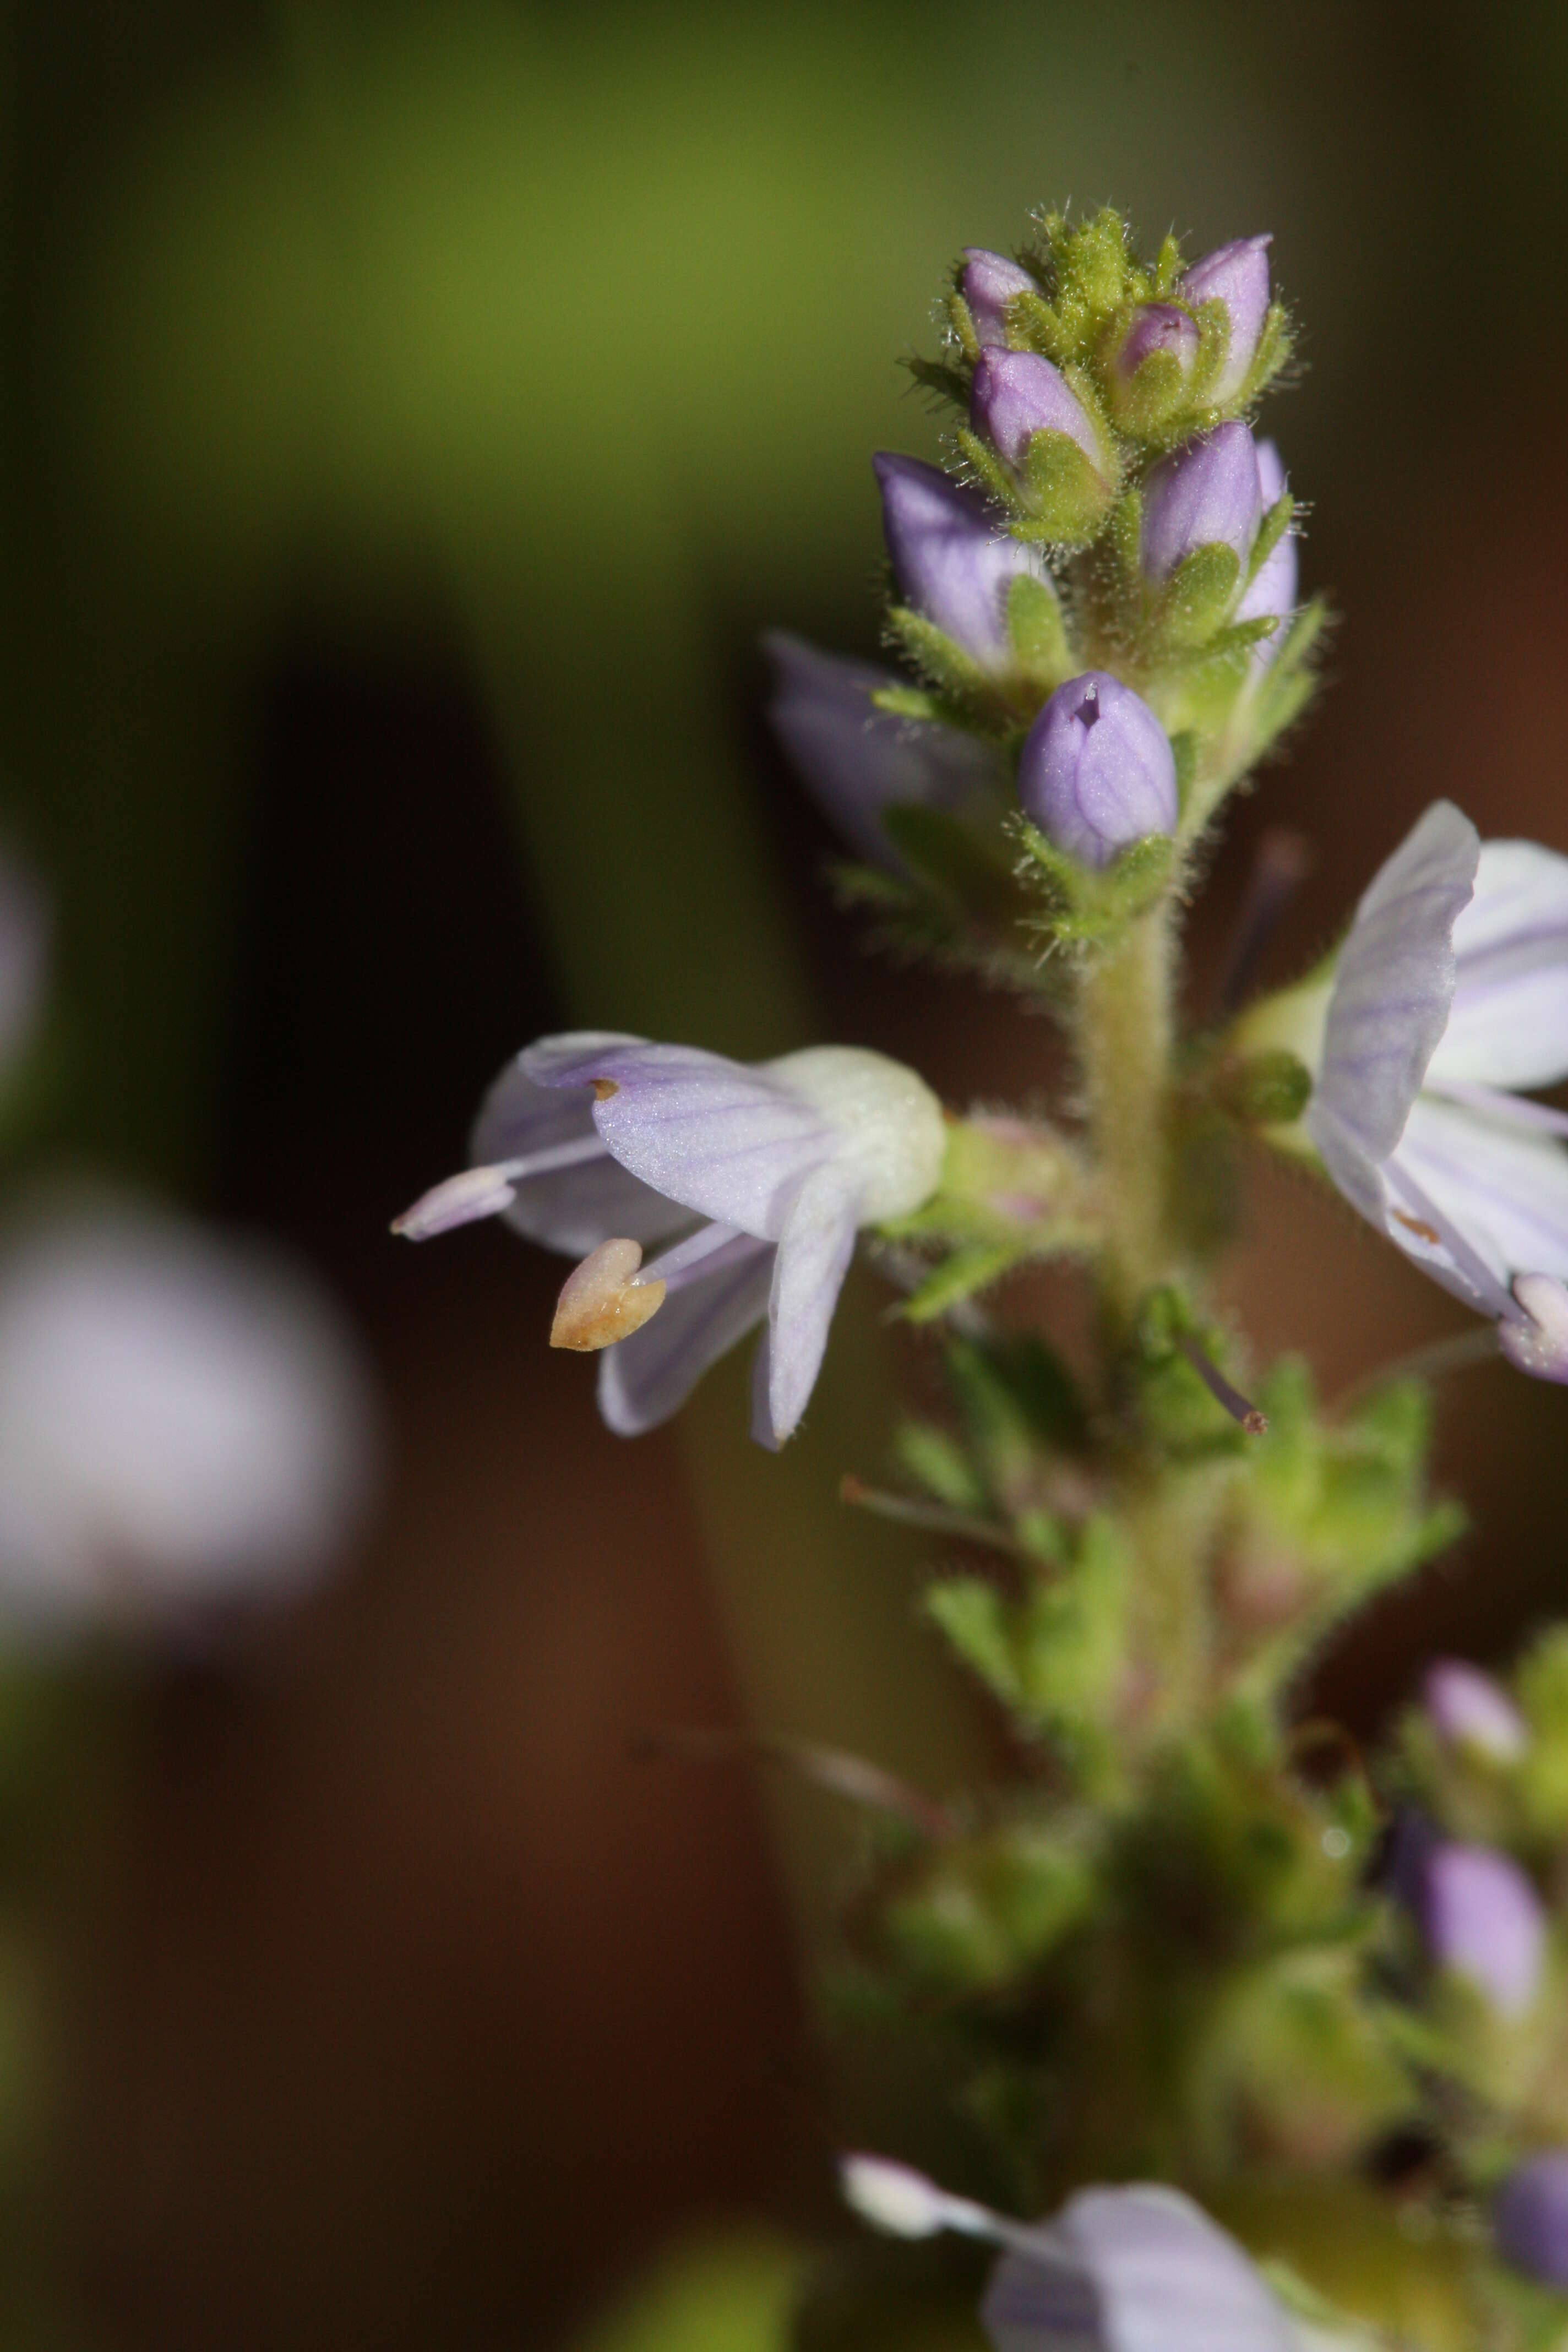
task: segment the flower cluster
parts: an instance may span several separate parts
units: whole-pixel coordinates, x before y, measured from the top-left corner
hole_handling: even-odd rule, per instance
[[[1568,2076],[1560,2017],[1568,1824],[1568,1635],[1546,1636],[1509,1693],[1468,1666],[1441,1664],[1390,1760],[1296,1715],[1303,1674],[1333,1628],[1453,1541],[1463,1515],[1427,1488],[1427,1389],[1394,1366],[1328,1407],[1298,1359],[1257,1370],[1215,1303],[1245,1153],[1259,1141],[1298,1155],[1407,1258],[1485,1318],[1479,1344],[1528,1374],[1568,1381],[1568,1117],[1532,1097],[1568,1076],[1568,857],[1525,842],[1489,843],[1447,802],[1432,806],[1369,885],[1336,951],[1296,984],[1249,1003],[1246,951],[1212,1020],[1183,1029],[1178,933],[1227,798],[1304,707],[1321,604],[1299,600],[1299,508],[1254,413],[1289,351],[1261,236],[1185,262],[1173,239],[1146,258],[1110,212],[1075,225],[1050,215],[1016,258],[970,248],[953,271],[940,354],[914,371],[948,410],[942,461],[884,452],[874,462],[889,559],[888,666],[849,661],[774,635],[772,719],[785,753],[855,856],[837,878],[888,943],[1023,993],[1062,1023],[1074,1066],[1058,1104],[943,1109],[916,1074],[858,1046],[816,1046],[749,1067],[697,1048],[595,1032],[538,1040],[500,1076],[479,1113],[471,1161],[398,1219],[411,1239],[491,1215],[576,1262],[558,1297],[553,1343],[597,1353],[603,1416],[628,1436],[667,1419],[717,1356],[758,1329],[752,1428],[776,1446],[801,1423],[858,1236],[869,1232],[929,1351],[926,1410],[898,1431],[889,1487],[847,1480],[846,1499],[924,1529],[942,1550],[921,1606],[1003,1719],[1018,1769],[1005,1785],[937,1803],[861,1759],[825,1775],[872,1816],[842,1973],[859,2006],[938,2046],[952,2101],[985,2125],[1029,2225],[871,2158],[847,2175],[860,2210],[906,2235],[952,2230],[1005,2249],[982,2308],[996,2352],[1484,2344],[1505,2352],[1568,2340]],[[1005,1278],[1046,1259],[1063,1260],[1090,1294],[1082,1339],[1058,1349]]]

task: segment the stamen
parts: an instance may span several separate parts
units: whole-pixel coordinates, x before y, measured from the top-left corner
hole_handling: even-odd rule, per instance
[[[516,1183],[522,1179],[568,1167],[605,1155],[605,1146],[595,1133],[515,1159],[469,1169],[434,1186],[391,1223],[392,1233],[419,1242],[468,1223],[500,1213],[514,1202]]]
[[[679,1290],[693,1280],[718,1271],[725,1265],[770,1245],[738,1229],[715,1222],[703,1226],[658,1257],[636,1278],[639,1286],[659,1280],[668,1290]]]
[[[1268,1425],[1267,1417],[1227,1381],[1193,1336],[1183,1334],[1176,1341],[1177,1348],[1222,1408],[1235,1419],[1248,1435],[1259,1436],[1266,1433]]]
[[[930,1533],[980,1546],[1016,1557],[1021,1548],[1008,1528],[982,1516],[871,1487],[854,1474],[847,1473],[840,1478],[839,1501],[895,1523],[910,1525]]]
[[[569,1275],[559,1297],[550,1335],[550,1345],[582,1351],[597,1351],[630,1336],[657,1313],[665,1297],[665,1283],[656,1280],[634,1281],[642,1262],[642,1246],[631,1239],[613,1238],[600,1244]]]
[[[890,2234],[912,2239],[929,2237],[943,2230],[994,2242],[1053,2266],[1061,2260],[1059,2249],[1048,2231],[1015,2221],[972,2200],[949,2194],[912,2168],[875,2155],[855,2153],[839,2158],[840,2189],[847,2203],[867,2221]]]

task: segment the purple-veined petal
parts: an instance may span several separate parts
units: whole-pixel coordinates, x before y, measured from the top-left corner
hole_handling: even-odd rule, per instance
[[[791,1207],[779,1243],[770,1299],[765,1425],[752,1428],[763,1443],[782,1444],[797,1426],[820,1370],[832,1317],[854,1251],[859,1202],[837,1168],[824,1167],[806,1179]]]
[[[957,814],[1005,806],[1005,779],[994,746],[960,730],[879,710],[870,699],[877,691],[904,684],[894,673],[826,654],[785,633],[772,632],[763,639],[776,676],[768,714],[774,731],[805,785],[823,812],[861,856],[887,866],[900,864],[879,824],[881,811],[891,804],[914,803]]]
[[[1453,927],[1457,980],[1450,1019],[1428,1069],[1431,1083],[1473,1082],[1504,1087],[1547,1086],[1568,1075],[1568,857],[1527,841],[1496,841],[1481,846],[1473,898]]]
[[[1428,1082],[1422,1091],[1435,1099],[1447,1101],[1474,1110],[1501,1128],[1521,1133],[1568,1137],[1568,1114],[1527,1097],[1505,1092],[1492,1087],[1449,1081],[1435,1087],[1428,1076]]]
[[[751,1239],[746,1249],[716,1253],[712,1270],[668,1295],[664,1305],[639,1331],[606,1349],[600,1360],[597,1396],[600,1412],[610,1430],[623,1436],[637,1435],[668,1420],[682,1404],[704,1372],[766,1317],[775,1254],[771,1244]]]
[[[1340,955],[1325,1027],[1323,1060],[1305,1124],[1331,1171],[1334,1129],[1373,1161],[1384,1160],[1395,1147],[1448,1016],[1457,974],[1451,938],[1456,918],[1470,898],[1480,845],[1472,824],[1450,802],[1437,802],[1426,813],[1364,894]]]
[[[697,1213],[767,1240],[778,1240],[799,1183],[832,1150],[832,1130],[819,1115],[771,1076],[698,1048],[634,1040],[587,1041],[569,1036],[542,1040],[519,1057],[523,1073],[546,1087],[593,1089],[592,1116],[600,1136],[622,1166],[658,1192]]]
[[[1500,1318],[1517,1313],[1504,1274],[1490,1253],[1483,1253],[1426,1192],[1413,1171],[1394,1160],[1375,1161],[1331,1115],[1322,1115],[1311,1125],[1312,1137],[1332,1181],[1347,1200],[1374,1227],[1451,1293],[1483,1314]]]
[[[1295,2352],[1295,2335],[1279,2302],[1243,2250],[1189,2199],[1167,2188],[1141,2186],[1080,2191],[1041,2236],[1055,2243],[1044,2259],[1012,2252],[997,2265],[982,2307],[982,2318],[999,2352]]]
[[[1545,1273],[1562,1280],[1568,1276],[1568,1153],[1555,1139],[1519,1131],[1464,1107],[1425,1095],[1413,1108],[1403,1138],[1388,1167],[1394,1186],[1409,1178],[1466,1238],[1505,1286],[1514,1272]],[[1392,1237],[1408,1244],[1396,1228]]]
[[[570,1255],[581,1257],[610,1237],[626,1237],[647,1246],[667,1239],[691,1223],[690,1213],[632,1176],[605,1150],[591,1160],[518,1180],[513,1202],[501,1213],[509,1226],[542,1244]],[[486,1094],[472,1132],[469,1150],[476,1166],[503,1162],[595,1136],[591,1094],[541,1087],[521,1067],[521,1058],[508,1065]],[[637,1042],[613,1033],[578,1033],[568,1041],[575,1051]]]

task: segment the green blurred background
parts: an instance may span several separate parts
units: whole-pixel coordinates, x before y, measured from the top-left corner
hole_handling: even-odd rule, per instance
[[[5,15],[8,208],[1,820],[56,895],[59,954],[36,1158],[111,1169],[300,1245],[349,1303],[381,1369],[397,1442],[391,1496],[364,1556],[258,1660],[161,1675],[55,1895],[56,2032],[71,2088],[59,2155],[71,2292],[90,2340],[140,2347],[489,2346],[555,2341],[668,2236],[735,2212],[811,2224],[827,2211],[822,2157],[844,2115],[799,1986],[853,1840],[829,1801],[633,1756],[647,1726],[754,1720],[861,1748],[938,1789],[985,1754],[986,1736],[917,1627],[915,1548],[841,1524],[837,1471],[879,1469],[895,1360],[869,1283],[841,1326],[806,1436],[777,1465],[744,1445],[738,1380],[713,1380],[674,1431],[627,1448],[598,1430],[587,1372],[542,1347],[556,1266],[488,1229],[416,1255],[385,1240],[386,1217],[458,1161],[476,1097],[508,1052],[548,1027],[591,1022],[752,1054],[827,1034],[907,1055],[958,1101],[1041,1085],[1052,1041],[1005,1003],[863,963],[818,886],[826,843],[760,727],[763,625],[872,651],[879,545],[870,449],[934,450],[933,425],[899,368],[961,243],[1013,244],[1035,203],[1114,201],[1190,250],[1267,227],[1308,365],[1268,418],[1310,509],[1304,575],[1342,608],[1321,715],[1238,821],[1192,927],[1200,991],[1262,823],[1299,824],[1321,851],[1276,970],[1313,950],[1421,805],[1451,792],[1482,825],[1568,847],[1563,251],[1568,19],[1542,0],[1446,6],[662,5],[34,0]],[[1496,1654],[1563,1594],[1563,1397],[1486,1370],[1445,1404],[1442,1461],[1480,1522],[1458,1559],[1359,1630],[1310,1698],[1368,1729],[1434,1644]],[[1262,1349],[1304,1347],[1330,1385],[1453,1325],[1457,1310],[1304,1185],[1262,1171],[1234,1289]]]

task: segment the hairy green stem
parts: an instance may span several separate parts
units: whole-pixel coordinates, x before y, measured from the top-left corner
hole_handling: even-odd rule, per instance
[[[1169,903],[1164,899],[1130,924],[1121,940],[1087,965],[1079,986],[1077,1040],[1106,1223],[1101,1278],[1113,1326],[1124,1326],[1142,1295],[1168,1271],[1169,1160],[1166,1111],[1172,1046],[1172,922]]]

